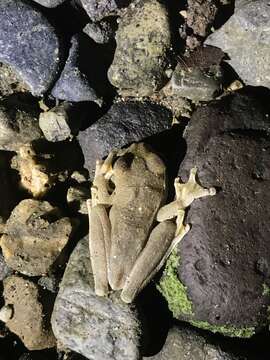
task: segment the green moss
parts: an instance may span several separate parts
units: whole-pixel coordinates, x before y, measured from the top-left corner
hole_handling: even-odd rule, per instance
[[[264,282],[263,285],[263,290],[262,295],[265,296],[270,296],[270,290],[269,286],[267,286]]]
[[[233,326],[229,325],[214,325],[204,321],[193,321],[195,320],[189,322],[192,324],[192,325],[202,329],[208,330],[215,333],[218,332],[226,336],[244,338],[249,338],[255,334],[255,327],[249,326],[251,327],[245,327],[237,328]]]
[[[177,251],[173,251],[168,260],[166,266],[165,271],[159,284],[158,289],[163,295],[166,299],[168,303],[169,308],[172,312],[174,317],[178,317],[181,315],[193,315],[192,302],[188,298],[187,293],[187,289],[179,280],[177,275],[177,271],[179,264],[180,259],[176,252]]]

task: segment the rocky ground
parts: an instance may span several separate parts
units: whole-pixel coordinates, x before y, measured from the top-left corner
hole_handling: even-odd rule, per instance
[[[270,290],[270,208],[270,118],[270,4],[267,0],[60,0],[0,0],[0,319],[0,360],[140,360],[269,360]],[[168,203],[174,198],[174,178],[178,176],[186,183],[191,168],[196,167],[200,184],[206,188],[215,187],[216,196],[195,200],[185,214],[185,223],[191,224],[191,229],[175,248],[162,268],[130,305],[122,302],[120,291],[111,291],[108,297],[97,296],[94,287],[95,273],[90,260],[88,240],[89,227],[87,202],[94,177],[96,161],[106,157],[110,151],[143,141],[164,160],[168,177]],[[144,179],[143,171],[135,177]]]

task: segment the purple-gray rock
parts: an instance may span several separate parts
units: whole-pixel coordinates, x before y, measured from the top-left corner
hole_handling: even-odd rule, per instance
[[[52,8],[53,8],[63,3],[66,0],[32,0],[39,4],[45,7]]]
[[[62,55],[61,50],[62,45],[54,29],[42,13],[32,7],[29,2],[22,0],[1,0],[0,5],[0,61],[11,66],[21,78],[29,87],[33,95],[41,95],[47,91],[56,78],[58,73]]]
[[[122,8],[128,6],[128,4],[132,1],[130,0],[80,0],[81,3],[91,20],[96,21],[98,21],[106,17],[117,14],[117,10],[118,11]]]
[[[107,43],[113,38],[115,34],[115,30],[113,25],[110,21],[103,20],[97,23],[91,22],[93,23],[89,23],[84,27],[83,32],[89,36],[94,41],[99,44],[103,44]]]
[[[95,168],[96,160],[105,157],[113,148],[120,148],[131,143],[140,141],[148,137],[169,129],[172,121],[172,115],[169,110],[159,105],[148,102],[123,102],[115,103],[106,114],[93,125],[79,134],[79,142],[82,148],[85,160],[85,167],[93,174]]]
[[[79,56],[79,40],[77,36],[74,36],[71,40],[71,46],[68,58],[62,73],[60,77],[52,89],[51,94],[57,99],[64,100],[72,102],[93,101],[100,105],[102,104],[102,100],[98,97],[94,89],[92,89],[87,79],[86,75],[81,72],[79,68],[78,62]]]

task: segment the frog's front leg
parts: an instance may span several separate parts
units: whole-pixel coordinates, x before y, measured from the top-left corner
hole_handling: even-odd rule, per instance
[[[151,233],[147,243],[136,262],[125,284],[121,294],[122,300],[128,303],[133,301],[136,295],[151,279],[155,274],[161,268],[172,251],[190,229],[190,226],[184,224],[185,210],[194,200],[201,197],[214,195],[216,192],[214,188],[206,189],[202,187],[197,183],[195,178],[196,174],[196,168],[192,168],[190,172],[189,181],[185,184],[181,184],[177,178],[175,181],[176,200],[160,209],[157,215],[157,219],[160,223],[155,227]],[[176,224],[172,219],[176,216]]]

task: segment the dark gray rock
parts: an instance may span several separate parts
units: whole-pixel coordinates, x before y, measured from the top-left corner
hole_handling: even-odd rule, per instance
[[[165,343],[161,351],[157,355],[150,357],[144,358],[144,360],[236,360],[240,360],[240,358],[220,349],[220,347],[211,343],[209,338],[198,333],[183,326],[179,327],[174,326],[169,332]],[[241,360],[245,360],[246,358],[241,357]]]
[[[96,21],[98,21],[102,19],[111,15],[115,15],[120,9],[127,6],[131,1],[132,0],[80,0],[81,3],[91,20]]]
[[[60,77],[52,89],[51,94],[57,99],[64,100],[72,102],[93,101],[101,105],[102,103],[101,99],[99,99],[94,89],[92,89],[89,83],[85,74],[80,71],[78,62],[79,56],[79,38],[75,35],[71,40],[71,47],[69,52],[69,56]]]
[[[97,360],[135,360],[139,359],[139,322],[135,312],[128,305],[123,303],[117,293],[112,293],[109,298],[100,297],[94,294],[94,283],[91,268],[89,253],[88,239],[84,238],[77,246],[71,256],[64,274],[56,300],[51,320],[53,331],[58,341],[66,347],[83,355],[88,359]]]
[[[0,61],[11,66],[30,89],[33,94],[39,96],[46,92],[55,80],[58,73],[62,55],[60,41],[54,29],[43,15],[37,10],[32,7],[29,2],[22,0],[2,0],[0,3]]]
[[[237,2],[235,12],[223,26],[208,37],[205,43],[211,45],[221,48],[230,58],[229,63],[247,85],[270,87],[270,30],[270,9],[268,0],[243,0]]]
[[[172,116],[169,110],[161,106],[147,102],[122,102],[114,104],[106,114],[93,125],[86,130],[80,133],[78,138],[85,158],[85,166],[92,174],[95,168],[96,160],[105,157],[113,148],[120,148],[133,142],[137,142],[153,135],[169,129],[172,121]]]
[[[269,322],[270,287],[270,246],[269,242],[270,228],[269,188],[270,184],[270,121],[261,105],[251,96],[237,94],[226,97],[219,101],[200,108],[194,113],[185,133],[187,144],[187,153],[180,169],[181,180],[186,181],[191,168],[197,167],[199,182],[205,187],[216,187],[217,195],[193,201],[185,221],[191,224],[191,230],[181,241],[175,254],[170,257],[160,287],[168,302],[176,318],[187,320],[196,326],[230,336],[249,337]]]
[[[32,0],[39,4],[45,7],[52,8],[53,8],[63,3],[66,0]]]
[[[86,34],[97,43],[99,44],[103,44],[107,43],[113,38],[115,34],[115,30],[111,22],[104,20],[97,23],[89,23],[84,27],[83,32]]]

